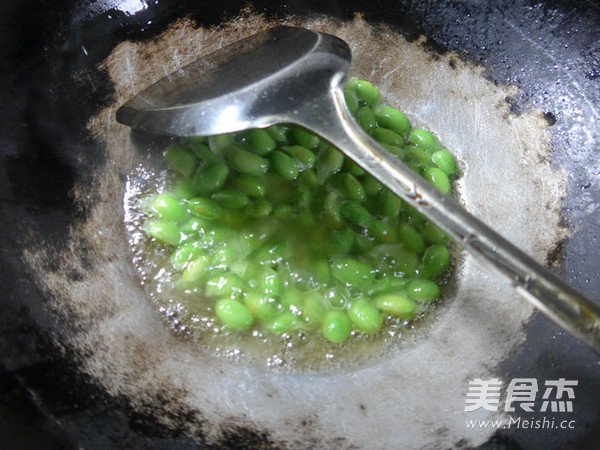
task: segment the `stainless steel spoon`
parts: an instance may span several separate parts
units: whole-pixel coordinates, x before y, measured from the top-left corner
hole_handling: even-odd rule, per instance
[[[264,127],[279,123],[293,123],[311,130],[336,146],[396,194],[413,206],[447,232],[475,257],[488,263],[507,278],[517,291],[557,323],[600,353],[600,306],[571,287],[466,211],[452,199],[443,194],[389,153],[365,133],[354,120],[345,104],[342,87],[351,62],[351,53],[347,44],[334,36],[298,28],[277,27],[242,40],[205,57],[164,78],[136,96],[117,111],[117,120],[138,130],[172,136],[206,136]]]

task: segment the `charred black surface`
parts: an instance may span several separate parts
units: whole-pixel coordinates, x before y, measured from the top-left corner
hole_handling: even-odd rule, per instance
[[[8,12],[3,16],[1,56],[2,64],[0,99],[0,119],[4,125],[0,139],[0,155],[4,172],[0,186],[3,214],[10,222],[4,229],[10,241],[20,240],[30,230],[51,243],[58,250],[64,246],[69,226],[75,221],[84,219],[90,207],[83,202],[78,202],[71,196],[74,183],[89,183],[92,169],[103,163],[102,154],[88,137],[85,125],[97,108],[108,101],[112,94],[112,87],[105,75],[93,68],[97,62],[85,57],[79,45],[80,32],[73,33],[72,13],[75,2],[61,2],[60,6],[39,7],[37,2],[11,2],[5,5]]]
[[[224,429],[222,438],[214,445],[208,447],[215,450],[224,449],[247,450],[274,450],[278,448],[269,438],[268,434],[253,430],[242,426],[234,425]]]
[[[555,124],[557,120],[556,116],[554,113],[550,112],[545,112],[544,114],[544,118],[548,124],[548,126],[551,126]]]
[[[505,434],[507,433],[497,432],[493,436],[489,441],[478,448],[478,450],[520,450],[523,448],[517,444],[511,437]]]
[[[47,343],[39,348],[45,355],[42,361],[13,370],[0,367],[0,409],[3,419],[0,425],[5,445],[12,449],[29,448],[49,449],[94,448],[111,448],[186,449],[205,448],[201,437],[183,437],[182,428],[193,416],[189,413],[182,413],[180,417],[173,417],[182,427],[167,428],[158,423],[152,414],[141,414],[130,406],[127,400],[109,396],[87,377],[79,372],[73,358]],[[228,439],[233,442],[234,438],[230,435]],[[247,431],[244,436],[249,436]]]
[[[563,239],[556,243],[554,247],[548,251],[546,258],[546,265],[551,267],[557,264],[561,259],[563,255],[562,255],[567,244],[567,238],[563,238]]]
[[[54,140],[47,140],[48,136],[28,122],[24,125],[22,134],[18,137],[23,151],[16,155],[8,155],[5,162],[10,188],[10,194],[13,201],[24,205],[32,214],[45,213],[54,210],[62,210],[66,213],[73,209],[74,201],[70,194],[75,178],[75,174],[73,166],[62,160],[57,153],[57,149],[49,145]]]
[[[76,449],[76,443],[65,436],[61,431],[56,429],[55,423],[42,413],[34,402],[30,391],[23,386],[13,373],[0,368],[0,413],[3,419],[0,423],[0,433],[3,437],[3,447],[12,449],[29,448]]]

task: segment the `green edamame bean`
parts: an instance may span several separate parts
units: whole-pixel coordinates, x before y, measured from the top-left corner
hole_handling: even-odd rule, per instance
[[[268,265],[272,266],[279,263],[290,256],[290,249],[288,245],[285,241],[281,241],[264,246],[265,247],[258,248],[254,256],[255,260],[261,265]]]
[[[147,221],[144,227],[146,233],[155,239],[163,243],[173,246],[177,246],[183,238],[181,231],[176,225],[170,222],[159,220],[153,220],[151,221]]]
[[[369,265],[354,258],[350,257],[340,257],[338,258],[332,258],[330,265],[330,274],[336,279],[346,284],[358,286],[364,286],[374,281],[374,277],[373,268]]]
[[[365,170],[349,158],[345,158],[342,170],[347,172],[356,177],[358,177],[362,176],[366,174]]]
[[[403,148],[402,147],[390,144],[381,144],[381,146],[387,150],[390,153],[395,156],[399,159],[406,162],[407,160],[407,151]]]
[[[297,197],[297,203],[298,207],[304,209],[308,210],[312,203],[313,198],[312,189],[306,186],[302,186],[298,188]],[[313,223],[313,220],[310,220],[310,223]],[[311,218],[313,213],[310,213]]]
[[[300,185],[309,188],[314,191],[319,185],[317,175],[315,171],[310,169],[306,169],[299,174],[298,179]]]
[[[359,124],[364,131],[370,134],[377,126],[376,118],[371,108],[366,106],[359,108],[356,114],[356,118]]]
[[[416,254],[407,250],[402,249],[398,249],[394,251],[391,260],[391,267],[395,273],[401,273],[405,276],[414,276],[419,268],[421,262],[419,256]]]
[[[379,214],[390,219],[394,219],[398,216],[400,212],[402,207],[402,203],[401,199],[390,191],[385,188],[380,194],[377,200],[377,210]]]
[[[382,294],[394,294],[399,295],[404,293],[404,289],[409,280],[408,278],[403,278],[397,277],[392,274],[384,277],[380,279],[376,279],[372,285],[368,287],[367,294],[371,296],[378,296]]]
[[[314,291],[309,291],[305,296],[303,300],[302,317],[306,323],[312,326],[319,326],[322,322],[326,313],[326,310],[324,305],[322,296],[318,292]]]
[[[432,134],[425,130],[421,129],[414,129],[409,135],[409,141],[416,145],[430,155],[439,150],[440,144],[438,140]]]
[[[330,176],[340,171],[343,165],[345,157],[340,151],[331,146],[327,146],[318,153],[316,167],[319,183],[323,184]]]
[[[406,134],[411,130],[411,125],[409,121],[403,113],[391,107],[383,105],[378,105],[374,107],[375,116],[379,126],[385,128],[389,129],[401,135],[401,136]]]
[[[414,302],[404,296],[395,294],[387,294],[385,295],[380,295],[374,299],[374,305],[382,312],[393,317],[409,320],[415,316],[416,312],[416,306]]]
[[[227,298],[219,300],[216,304],[215,309],[217,316],[229,330],[236,331],[246,331],[253,325],[254,319],[252,314],[245,305],[234,299]]]
[[[326,259],[318,259],[313,262],[311,269],[314,280],[322,284],[330,279],[329,264]]]
[[[269,135],[276,143],[284,145],[287,144],[288,140],[287,134],[289,131],[289,127],[282,125],[273,125],[265,129]]]
[[[435,278],[447,271],[450,265],[451,257],[450,252],[446,246],[438,244],[439,245],[432,245],[425,250],[422,261],[422,275],[429,278]]]
[[[357,80],[354,84],[355,90],[359,99],[363,101],[367,106],[372,107],[376,105],[380,100],[380,92],[374,85],[367,81],[363,80]]]
[[[356,77],[349,77],[351,78],[347,79],[343,86],[345,88],[350,89],[356,91],[356,84],[358,83],[359,79]]]
[[[224,162],[220,161],[206,167],[199,168],[193,178],[193,186],[200,194],[204,194],[213,192],[219,189],[224,185],[229,173],[229,168]]]
[[[365,255],[365,260],[372,264],[379,276],[383,276],[386,274],[394,274],[397,272],[404,272],[400,267],[400,262],[406,259],[407,256],[413,255],[416,266],[417,267],[420,262],[420,258],[403,248],[402,244],[379,244],[372,249],[369,253]]]
[[[282,151],[276,150],[271,153],[269,158],[269,162],[272,169],[275,173],[281,177],[286,180],[293,180],[297,178],[299,171],[298,167],[292,158]]]
[[[283,147],[284,151],[293,158],[297,165],[300,170],[303,171],[310,169],[315,165],[316,160],[316,156],[312,151],[305,147],[298,145],[290,146]]]
[[[242,294],[246,287],[244,283],[234,273],[228,272],[230,273],[219,274],[211,276],[207,281],[205,287],[205,295],[216,298],[232,297],[238,297]]]
[[[170,261],[173,266],[175,270],[181,271],[193,260],[199,257],[205,253],[200,241],[193,241],[191,242],[186,242],[175,250],[175,252],[170,256]]]
[[[343,89],[344,96],[348,109],[352,115],[355,115],[357,111],[360,106],[358,96],[353,86],[346,83]]]
[[[345,341],[350,337],[351,325],[350,319],[344,311],[334,310],[328,312],[324,318],[323,322],[322,333],[326,339],[334,343],[341,343]]]
[[[362,182],[363,187],[365,191],[368,196],[374,196],[383,190],[384,186],[371,175],[366,175]]]
[[[298,218],[303,221],[304,225],[310,225],[314,224],[314,214],[310,210],[313,200],[313,191],[310,187],[304,186],[299,186],[296,195],[297,208]]]
[[[251,203],[247,205],[245,211],[248,216],[257,219],[264,218],[270,215],[273,209],[272,204],[268,200],[262,199],[257,199]]]
[[[220,155],[230,146],[234,144],[235,134],[225,134],[210,136],[208,138],[208,145],[211,150],[213,154]]]
[[[254,293],[248,293],[244,298],[244,303],[250,312],[257,318],[263,321],[272,319],[277,314],[281,308],[274,298],[263,295]]]
[[[188,283],[196,283],[202,280],[207,274],[207,270],[209,266],[208,259],[206,255],[201,255],[190,261],[186,264],[181,277],[181,281]]]
[[[250,197],[264,197],[266,193],[266,187],[262,181],[256,177],[251,175],[243,174],[239,174],[232,180],[232,185],[242,192]]]
[[[326,195],[323,203],[324,209],[324,216],[326,224],[330,227],[338,230],[343,228],[344,222],[340,212],[340,204],[341,200],[338,194],[332,191]]]
[[[260,175],[266,172],[268,168],[267,160],[256,154],[236,146],[229,146],[226,150],[226,155],[233,169],[240,173],[256,176]]]
[[[402,207],[407,220],[409,224],[413,226],[417,230],[422,229],[425,225],[427,221],[425,217],[417,209],[410,205],[405,203]]]
[[[422,173],[428,168],[432,166],[432,162],[430,158],[427,153],[420,148],[413,146],[408,146],[403,149],[405,153],[403,159],[406,164],[417,173]]]
[[[180,231],[184,233],[189,236],[203,236],[205,232],[209,227],[210,221],[201,218],[193,217],[180,226]]]
[[[192,142],[194,141],[188,143],[189,148],[190,148],[198,160],[206,163],[214,158],[215,156],[208,146],[203,142]]]
[[[281,297],[281,304],[283,310],[288,310],[296,315],[300,314],[303,308],[303,302],[304,292],[300,291],[301,290],[291,287],[286,290],[285,295]]]
[[[320,142],[320,138],[314,134],[308,131],[298,127],[293,127],[289,134],[291,141],[298,145],[305,147],[311,150],[317,148]]]
[[[457,164],[452,154],[446,150],[439,150],[432,154],[431,158],[433,163],[440,169],[445,172],[448,177],[452,177],[456,175],[458,171]]]
[[[267,267],[260,275],[259,282],[259,287],[263,293],[267,295],[272,297],[280,295],[282,291],[282,283],[280,275],[274,270]]]
[[[183,177],[177,181],[173,190],[174,195],[175,195],[181,199],[188,199],[194,197],[198,195],[197,191],[193,184],[193,177]]]
[[[432,222],[427,221],[422,231],[422,235],[425,241],[430,244],[443,244],[447,243],[450,239],[447,233],[440,228]]]
[[[353,301],[348,312],[348,316],[353,324],[362,332],[369,334],[373,334],[377,333],[381,330],[383,323],[383,318],[377,308],[363,298],[353,300]]]
[[[290,331],[295,328],[298,322],[298,317],[290,311],[285,311],[273,317],[266,325],[266,328],[276,334],[280,335]]]
[[[216,219],[222,216],[223,210],[221,206],[215,201],[211,199],[202,197],[196,197],[189,200],[187,204],[188,210],[193,214],[203,219],[212,220]]]
[[[434,167],[431,167],[425,170],[424,177],[434,186],[443,193],[447,195],[451,194],[451,184],[449,179],[445,172],[438,168]]]
[[[210,254],[211,266],[221,270],[229,270],[240,261],[247,256],[247,252],[242,247],[230,245],[226,242],[231,239],[229,234],[225,237],[226,241],[216,242],[215,245],[219,247]],[[216,241],[221,239],[215,239]]]
[[[374,220],[368,227],[370,233],[378,242],[385,243],[394,243],[398,241],[398,234],[395,228],[390,224],[384,221],[380,220]]]
[[[227,246],[229,242],[231,242],[235,235],[235,231],[228,227],[224,226],[218,226],[218,227],[213,224],[212,228],[208,234],[212,241],[213,247],[222,247]]]
[[[222,205],[234,209],[238,209],[248,205],[250,201],[247,195],[237,190],[232,189],[228,189],[213,193],[212,198],[218,202]]]
[[[399,224],[399,235],[400,241],[405,247],[408,250],[421,256],[425,250],[426,246],[424,241],[422,237],[416,229],[407,223]]]
[[[375,239],[367,234],[360,233],[355,235],[355,244],[354,248],[357,253],[362,254],[366,253],[370,251],[374,248],[375,244]]]
[[[408,298],[417,302],[431,302],[436,300],[440,295],[440,290],[438,285],[433,281],[425,279],[416,279],[408,282],[406,286],[406,290]]]
[[[167,194],[159,194],[154,200],[152,204],[152,208],[164,220],[176,223],[181,223],[187,220],[189,217],[186,207],[174,196]]]
[[[239,230],[239,245],[250,251],[248,252],[256,251],[263,248],[265,244],[271,236],[273,231],[271,228],[270,224],[260,223],[261,227],[253,227],[249,230]]]
[[[353,200],[346,200],[342,202],[340,208],[340,212],[341,216],[354,223],[365,226],[370,223],[373,218],[373,216],[368,212],[369,211],[357,202]]]
[[[382,144],[394,145],[400,147],[404,146],[404,140],[402,136],[393,131],[389,129],[376,127],[372,131],[371,136],[378,142]]]
[[[350,296],[347,290],[346,286],[338,285],[334,285],[325,292],[325,297],[328,302],[330,307],[341,310],[346,310],[348,305],[350,304]]]
[[[196,170],[197,164],[197,160],[195,156],[183,146],[176,144],[168,147],[164,152],[164,156],[171,166],[178,172],[184,176],[191,176]]]
[[[362,185],[358,179],[353,175],[349,173],[345,172],[340,174],[336,176],[336,181],[335,183],[346,198],[360,202],[366,199],[366,193]]]
[[[349,228],[345,228],[338,231],[334,231],[331,236],[330,247],[330,251],[334,254],[348,254],[354,245],[355,239],[355,235],[353,231]]]
[[[262,129],[252,129],[247,132],[246,135],[247,142],[252,151],[259,155],[263,156],[269,153],[276,148],[276,142],[266,130]]]

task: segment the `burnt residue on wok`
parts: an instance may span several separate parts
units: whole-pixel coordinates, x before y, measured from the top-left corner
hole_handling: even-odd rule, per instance
[[[170,406],[182,404],[175,398],[162,398],[165,414],[172,414],[170,423],[159,422],[148,408],[133,408],[129,399],[109,394],[79,370],[78,357],[59,342],[79,329],[55,329],[56,323],[69,318],[74,311],[64,310],[49,314],[45,306],[55,300],[39,289],[37,277],[20,259],[24,246],[42,243],[51,250],[39,271],[57,272],[56,254],[68,246],[69,227],[86,220],[93,209],[95,200],[73,195],[73,184],[94,183],[93,172],[106,163],[103,151],[85,131],[89,118],[111,102],[114,92],[107,73],[95,68],[122,39],[146,40],[161,33],[173,20],[188,14],[203,25],[213,25],[239,15],[242,6],[189,8],[183,1],[172,7],[168,2],[144,3],[138,12],[118,7],[118,2],[96,2],[95,10],[73,12],[68,8],[29,16],[39,32],[36,37],[24,36],[24,44],[2,49],[16,68],[8,77],[7,106],[1,111],[8,131],[2,134],[5,177],[0,178],[3,195],[3,281],[8,294],[2,302],[6,312],[1,319],[4,376],[10,389],[1,398],[22,400],[31,420],[49,437],[49,447],[83,446],[185,448],[206,444],[201,431],[188,438],[188,422],[203,423],[195,411]],[[520,87],[514,96],[507,96],[511,114],[521,114],[534,108],[544,113],[553,131],[552,161],[568,170],[568,196],[563,203],[563,215],[576,233],[566,242],[559,270],[580,288],[593,295],[596,290],[598,259],[593,253],[593,235],[585,224],[597,218],[597,211],[590,207],[598,198],[598,166],[590,149],[598,129],[580,118],[597,118],[598,89],[593,87],[598,71],[598,57],[593,48],[598,41],[598,13],[590,3],[586,11],[562,3],[533,5],[512,1],[493,9],[461,1],[414,5],[392,2],[374,10],[359,2],[308,7],[310,14],[325,12],[346,21],[362,10],[368,20],[393,24],[411,41],[427,35],[424,45],[438,54],[457,51],[456,61],[473,60],[487,69],[484,75],[500,85],[511,84]],[[595,399],[598,385],[588,353],[541,318],[528,327],[528,339],[513,362],[504,362],[506,377],[530,375],[581,378],[578,398],[583,423],[577,433],[569,436],[556,433],[523,437],[506,433],[489,445],[522,445],[525,449],[543,441],[557,447],[567,442],[594,442],[585,428],[598,419],[585,398]],[[223,434],[210,442],[216,447],[271,448],[278,444],[265,430],[235,418],[224,422]],[[288,13],[307,14],[304,4],[292,2],[284,6],[267,2],[254,8],[277,20]],[[77,248],[81,265],[65,275],[75,282],[96,271],[86,245]],[[307,416],[302,422],[307,432],[298,431],[299,443],[309,436],[316,418]],[[13,422],[27,432],[32,424],[15,417]],[[20,21],[13,16],[10,22],[18,29]],[[564,149],[578,148],[571,157]],[[54,429],[58,420],[62,424],[59,433]],[[356,412],[368,416],[368,407]],[[96,39],[99,32],[111,39]],[[340,448],[351,444],[336,440]],[[26,65],[17,61],[25,56]]]

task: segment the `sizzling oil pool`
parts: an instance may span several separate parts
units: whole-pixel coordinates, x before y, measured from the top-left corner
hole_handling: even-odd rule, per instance
[[[234,358],[246,357],[268,366],[299,367],[309,369],[360,362],[413,335],[440,299],[440,288],[447,284],[451,258],[447,236],[328,143],[295,126],[279,125],[264,129],[206,138],[193,138],[154,145],[163,148],[165,158],[149,158],[129,176],[125,198],[125,215],[134,261],[145,290],[174,332],[208,348],[214,354]],[[451,194],[451,180],[459,172],[453,157],[436,138],[424,130],[413,128],[402,113],[381,103],[379,92],[370,83],[352,79],[344,87],[349,108],[365,131],[442,191]],[[148,153],[162,154],[155,148]]]

